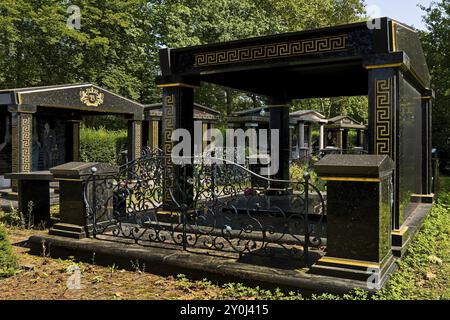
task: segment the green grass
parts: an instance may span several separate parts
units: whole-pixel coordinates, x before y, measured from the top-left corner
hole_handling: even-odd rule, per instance
[[[331,294],[314,295],[308,299],[317,300],[438,300],[450,300],[450,178],[445,177],[441,183],[441,192],[438,204],[434,205],[430,213],[426,218],[415,238],[410,245],[406,254],[398,263],[399,268],[392,276],[384,288],[378,292],[372,295],[362,290],[356,290],[340,296]],[[271,291],[265,290],[258,287],[254,288],[247,287],[239,283],[230,283],[222,286],[222,299],[236,299],[247,298],[264,300],[268,299],[283,300],[301,300],[306,299],[298,292],[283,293],[279,290]],[[178,277],[183,286],[189,286],[188,281],[182,277]],[[191,282],[194,287],[200,283]]]
[[[8,240],[6,235],[6,231],[2,225],[0,225],[0,278],[10,276],[15,274],[17,267],[17,261],[15,256],[13,255],[11,246]]]
[[[440,183],[441,192],[446,193],[450,192],[450,177],[442,176],[441,176],[439,181]]]

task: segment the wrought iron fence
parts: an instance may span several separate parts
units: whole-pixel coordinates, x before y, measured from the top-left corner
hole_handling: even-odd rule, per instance
[[[172,170],[167,170],[167,158],[158,151],[147,150],[141,158],[120,168],[118,172],[104,173],[93,173],[87,180],[85,186],[85,201],[87,212],[87,224],[91,226],[93,236],[97,238],[128,242],[147,246],[158,245],[211,254],[214,252],[234,256],[252,255],[279,256],[302,259],[308,264],[309,251],[323,249],[325,245],[325,200],[319,190],[310,183],[308,174],[303,181],[289,181],[269,179],[236,164],[223,159],[193,159],[193,164],[178,165]]]

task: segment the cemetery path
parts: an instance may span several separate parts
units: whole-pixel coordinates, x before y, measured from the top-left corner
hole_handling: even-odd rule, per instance
[[[0,279],[0,299],[37,299],[41,300],[88,299],[136,299],[140,300],[163,299],[218,299],[221,289],[206,282],[191,283],[185,278],[162,277],[145,272],[145,266],[135,266],[136,271],[119,270],[113,267],[103,267],[93,264],[79,263],[69,260],[54,259],[46,257],[34,256],[27,253],[26,241],[30,236],[39,232],[35,230],[29,230],[9,229],[9,237],[13,245],[14,250],[19,259],[20,271],[14,276],[4,279]],[[67,284],[70,274],[66,269],[75,265],[81,269],[81,290],[67,290]]]

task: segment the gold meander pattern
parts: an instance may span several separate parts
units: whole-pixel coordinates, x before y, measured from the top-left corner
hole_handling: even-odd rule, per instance
[[[142,150],[142,122],[140,121],[134,121],[133,125],[134,127],[134,136],[135,134],[134,141],[134,151],[135,155],[134,159],[136,159],[140,157]]]
[[[254,60],[281,58],[293,56],[298,56],[310,54],[342,51],[347,49],[347,35],[338,35],[313,39],[299,40],[290,42],[269,44],[265,45],[232,49],[203,53],[194,55],[195,62],[194,66],[197,67],[231,63],[239,63]]]
[[[391,97],[392,78],[384,80],[377,80],[375,84],[375,96],[376,102],[375,106],[376,120],[375,126],[376,134],[376,150],[377,154],[382,155],[391,155],[391,140],[392,134],[391,123],[391,106],[392,102]]]
[[[32,141],[31,143],[32,125],[32,115],[28,114],[21,114],[20,117],[21,142],[20,154],[21,160],[21,171],[26,172],[31,172],[31,147]]]
[[[164,106],[164,146],[165,164],[164,199],[163,199],[165,203],[171,203],[171,198],[170,193],[168,189],[171,186],[172,182],[169,177],[171,177],[173,172],[173,164],[171,160],[172,146],[171,136],[174,129],[174,102],[175,98],[174,95],[169,95],[164,97],[165,101]]]

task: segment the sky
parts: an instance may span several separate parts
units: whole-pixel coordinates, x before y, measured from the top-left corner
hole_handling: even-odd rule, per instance
[[[422,20],[424,13],[417,5],[421,4],[425,6],[429,6],[432,0],[365,0],[368,10],[368,14],[374,18],[379,17],[389,17],[411,26],[413,26],[417,29],[424,30],[427,28]]]

